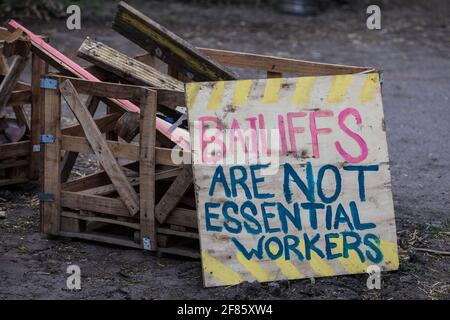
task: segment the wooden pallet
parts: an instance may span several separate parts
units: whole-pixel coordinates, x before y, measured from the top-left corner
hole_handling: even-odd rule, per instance
[[[90,240],[148,250],[198,257],[198,250],[189,250],[191,244],[198,247],[198,240],[196,210],[186,201],[173,204],[174,192],[179,192],[182,184],[186,189],[192,184],[192,174],[190,166],[179,166],[171,160],[171,149],[157,146],[155,122],[158,99],[157,91],[144,87],[83,80],[63,76],[47,75],[42,80],[45,107],[42,107],[43,121],[43,133],[47,138],[47,143],[42,143],[43,157],[43,191],[40,196],[41,202],[41,231],[47,234]],[[138,143],[129,143],[117,140],[116,129],[117,121],[122,115],[117,111],[93,117],[92,98],[88,98],[88,106],[81,100],[80,95],[101,98],[123,99],[133,101],[141,107]],[[73,169],[73,162],[67,167],[67,157],[76,157],[80,154],[94,154],[103,169],[84,177],[62,183],[61,178]],[[65,128],[60,127],[61,99],[64,99],[80,124]]]
[[[40,125],[39,103],[41,102],[39,92],[39,86],[40,76],[46,73],[47,67],[46,63],[37,56],[30,53],[30,45],[20,32],[10,32],[5,29],[0,30],[1,35],[2,51],[0,54],[0,111],[10,107],[14,113],[15,119],[26,127],[25,136],[20,141],[3,144],[0,144],[0,187],[27,182],[31,180],[36,180],[39,176],[39,167],[40,155],[39,151]],[[24,71],[31,58],[31,68],[32,78],[31,85],[20,81],[20,77]],[[30,105],[31,110],[31,114],[28,116],[24,108],[26,105]],[[6,58],[7,57],[12,59],[11,67],[8,65]]]

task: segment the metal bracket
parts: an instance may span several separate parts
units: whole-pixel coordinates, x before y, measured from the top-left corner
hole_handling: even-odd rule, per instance
[[[48,78],[41,78],[40,87],[44,89],[47,89],[56,90],[58,85],[58,81],[54,79]]]
[[[55,142],[55,137],[52,135],[45,135],[45,134],[40,136],[40,142],[46,144],[51,144]]]
[[[38,195],[38,199],[43,202],[54,202],[55,200],[54,194],[52,193],[39,193]]]
[[[151,242],[149,238],[142,238],[143,245],[143,249],[146,250],[151,250]]]
[[[35,144],[34,146],[33,144],[32,151],[33,152],[40,152],[41,150],[41,146],[39,144]]]

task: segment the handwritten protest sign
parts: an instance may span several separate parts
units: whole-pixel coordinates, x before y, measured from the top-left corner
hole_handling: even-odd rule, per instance
[[[398,268],[397,244],[387,146],[378,73],[350,75],[192,83],[186,85],[190,130],[204,282],[206,287],[235,284],[245,281],[267,281],[363,273],[372,265],[378,265],[383,270],[394,270]]]

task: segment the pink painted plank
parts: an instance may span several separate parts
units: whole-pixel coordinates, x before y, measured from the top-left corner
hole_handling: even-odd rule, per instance
[[[63,65],[70,69],[69,71],[83,79],[91,81],[100,82],[100,80],[79,65],[51,46],[32,32],[12,19],[8,22],[8,26],[14,29],[19,29],[29,36],[34,46],[38,47],[52,56],[56,60],[58,60]],[[171,132],[169,130],[171,124],[157,117],[156,120],[156,128],[162,133],[185,150],[190,150],[190,139],[188,131],[180,128],[177,128]],[[119,99],[111,99],[126,109],[130,111],[139,113],[140,111],[139,107],[127,100]]]

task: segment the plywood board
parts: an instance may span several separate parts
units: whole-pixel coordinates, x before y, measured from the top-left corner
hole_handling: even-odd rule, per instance
[[[378,73],[367,74],[194,83],[187,84],[186,88],[199,228],[204,281],[206,287],[236,284],[245,281],[267,281],[365,273],[370,265],[377,265],[383,270],[398,270],[397,243],[387,145],[379,77]]]

